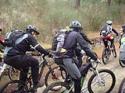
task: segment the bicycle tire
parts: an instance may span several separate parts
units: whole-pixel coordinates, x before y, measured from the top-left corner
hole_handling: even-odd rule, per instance
[[[109,54],[106,54],[108,53],[106,49],[104,49],[102,53],[102,61],[106,66],[107,62],[108,64],[109,58],[105,57]],[[109,55],[109,56],[110,56],[111,55]]]
[[[121,61],[123,60],[119,60],[119,63],[121,67],[125,67],[125,64]]]
[[[117,53],[115,47],[116,46],[113,46],[112,55],[116,58],[117,57]]]
[[[49,83],[50,73],[51,75],[54,71],[55,70],[59,68],[59,66],[57,66],[48,71],[46,75],[45,76],[45,85],[48,86],[50,82]],[[62,68],[62,72],[60,69],[61,73],[62,80],[63,78],[64,80],[67,75],[66,71]],[[63,75],[63,71],[64,71],[66,75],[64,77]],[[59,79],[55,79],[57,81]],[[54,80],[54,79],[50,78],[53,80]]]
[[[13,80],[13,81],[10,81],[3,86],[2,89],[0,90],[0,93],[24,93],[22,92],[23,90],[20,89],[20,90],[17,89],[17,90],[15,90],[16,88],[14,87],[14,85],[13,86],[10,85],[15,84],[17,83],[17,87],[19,87],[18,85],[20,85],[20,87],[23,87],[24,90],[24,86],[25,86],[25,90],[27,90],[28,88],[23,84],[23,82],[19,80]],[[12,90],[13,88],[14,90]],[[10,86],[11,86],[11,87]],[[10,88],[9,87],[10,87]],[[9,88],[9,89],[8,89]],[[15,89],[14,88],[15,88]]]
[[[118,93],[125,93],[125,78],[124,78],[121,83],[119,89]]]
[[[66,82],[61,82],[60,80],[59,82],[55,82],[53,83],[44,89],[42,93],[48,93],[49,91],[51,91],[51,93],[73,93],[72,89],[70,92],[65,92],[62,90],[63,92],[59,92],[59,90],[58,91],[53,91],[53,88],[57,86],[60,86],[62,88],[62,87],[65,87],[66,89],[70,88],[70,86],[68,86],[68,84]],[[53,91],[53,92],[52,91]]]
[[[92,88],[92,84],[94,79],[96,78],[96,74],[93,74],[90,78],[88,82],[88,91],[91,93],[110,93],[113,89],[115,85],[116,81],[116,78],[114,73],[110,70],[106,69],[103,69],[99,71],[99,74],[104,72],[110,75],[112,79],[111,85],[110,88],[108,83],[108,85],[109,89],[105,92],[102,91],[102,90],[98,92],[94,92]],[[109,80],[109,79],[110,78],[106,79]],[[96,88],[97,89],[100,87]],[[101,78],[101,80],[102,80],[102,79]],[[109,81],[108,82],[109,84]],[[104,82],[103,81],[103,83],[104,83]],[[94,86],[95,88],[95,85]],[[106,87],[106,89],[107,89],[107,88]]]
[[[8,76],[10,80],[17,80],[19,75],[18,76],[19,72],[17,69],[16,69],[10,66],[8,69]]]

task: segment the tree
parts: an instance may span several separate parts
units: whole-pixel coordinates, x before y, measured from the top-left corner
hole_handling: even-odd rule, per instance
[[[80,6],[80,0],[75,0],[75,8],[79,8]]]
[[[108,2],[108,6],[112,5],[111,4],[111,0],[106,1]]]

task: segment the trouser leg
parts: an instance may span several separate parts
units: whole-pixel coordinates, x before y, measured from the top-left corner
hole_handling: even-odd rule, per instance
[[[73,78],[75,85],[75,92],[73,93],[81,93],[81,85],[80,87],[81,74],[78,68],[75,63],[74,64],[72,58],[65,58],[67,59],[63,59],[64,63],[65,66],[67,71],[72,78]]]

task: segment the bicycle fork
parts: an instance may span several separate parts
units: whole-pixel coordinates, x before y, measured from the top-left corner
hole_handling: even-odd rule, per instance
[[[97,77],[96,81],[99,85],[100,86],[105,86],[105,82],[104,81],[102,77],[101,79],[101,77],[98,70],[96,69],[94,69],[94,73],[95,73]]]

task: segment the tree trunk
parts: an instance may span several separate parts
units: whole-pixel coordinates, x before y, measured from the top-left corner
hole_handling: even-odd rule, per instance
[[[80,6],[80,0],[75,0],[75,8],[79,8]]]
[[[108,6],[112,5],[111,4],[111,0],[106,1],[108,2]]]
[[[121,4],[121,0],[119,0],[119,6]]]

